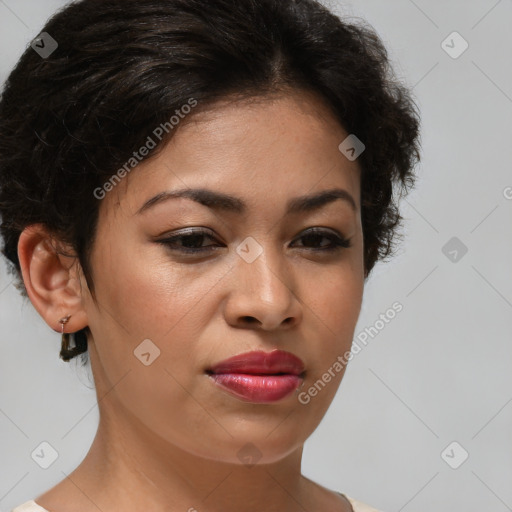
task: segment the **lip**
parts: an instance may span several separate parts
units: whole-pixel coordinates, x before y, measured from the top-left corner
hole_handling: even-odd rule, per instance
[[[216,364],[206,372],[213,382],[223,390],[245,401],[256,403],[268,403],[280,400],[291,394],[303,381],[305,372],[303,361],[292,353],[279,350],[274,350],[270,352],[254,351],[237,355]]]

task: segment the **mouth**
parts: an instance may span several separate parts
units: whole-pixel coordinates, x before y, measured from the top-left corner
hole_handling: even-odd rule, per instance
[[[278,401],[288,396],[301,385],[305,377],[305,370],[303,361],[291,353],[279,350],[275,350],[268,353],[261,351],[249,352],[232,357],[221,362],[206,370],[206,374],[220,389],[244,401],[255,403],[269,403]]]

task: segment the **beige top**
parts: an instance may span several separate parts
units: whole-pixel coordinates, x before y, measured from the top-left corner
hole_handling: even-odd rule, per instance
[[[30,500],[14,508],[11,512],[50,512],[44,508],[37,504],[34,500]],[[354,512],[381,512],[376,509],[368,505],[344,495],[349,501],[353,508]]]

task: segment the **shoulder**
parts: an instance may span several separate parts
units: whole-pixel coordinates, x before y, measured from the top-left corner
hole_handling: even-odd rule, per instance
[[[37,504],[34,500],[30,500],[14,508],[11,512],[48,512],[46,509]]]
[[[346,497],[352,506],[354,512],[382,512],[364,503],[354,499],[350,497],[345,494],[344,496]]]

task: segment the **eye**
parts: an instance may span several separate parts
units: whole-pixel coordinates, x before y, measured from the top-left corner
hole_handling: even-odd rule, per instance
[[[158,241],[157,242],[166,246],[173,250],[175,250],[186,253],[199,253],[211,251],[214,246],[212,245],[203,246],[204,239],[208,238],[212,240],[216,240],[208,231],[195,229],[197,230],[190,230],[182,231],[178,234]]]
[[[330,244],[314,248],[304,247],[304,248],[319,252],[322,251],[336,251],[342,248],[347,248],[351,247],[351,240],[338,235],[333,231],[317,228],[311,228],[296,240],[303,240],[303,244],[317,245],[324,239],[330,241]]]

